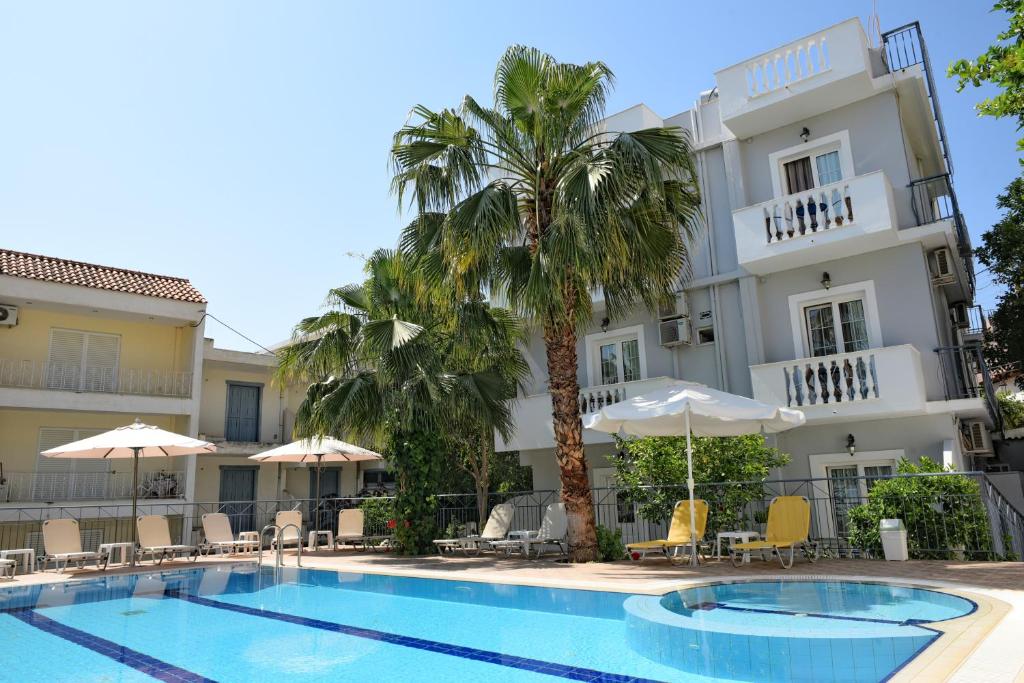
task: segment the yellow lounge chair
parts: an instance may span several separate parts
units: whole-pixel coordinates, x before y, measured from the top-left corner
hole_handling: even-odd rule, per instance
[[[810,525],[810,504],[804,496],[780,496],[772,499],[769,508],[765,540],[733,544],[729,550],[733,566],[740,567],[744,560],[744,556],[752,551],[760,551],[762,559],[766,560],[765,551],[777,555],[782,567],[788,569],[792,567],[796,550],[801,549],[810,562],[816,562],[818,555],[817,543],[811,544],[808,540]],[[782,552],[785,548],[789,550],[788,563]]]
[[[673,561],[679,557],[678,549],[689,549],[691,544],[690,523],[690,508],[688,500],[680,500],[675,505],[667,539],[654,540],[629,544],[627,546],[627,552],[632,560],[635,554],[639,555],[635,560],[642,561],[649,552],[658,552]],[[702,499],[695,499],[694,504],[695,519],[697,532],[696,539],[699,545],[705,534],[708,515],[708,503]]]

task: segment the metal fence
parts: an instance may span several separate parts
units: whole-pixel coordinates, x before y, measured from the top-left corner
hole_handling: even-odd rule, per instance
[[[745,530],[765,533],[770,502],[775,496],[790,495],[806,496],[811,506],[810,539],[818,541],[825,556],[848,558],[877,558],[882,554],[877,534],[877,514],[903,519],[907,526],[912,556],[921,558],[986,560],[1019,559],[1024,555],[1024,516],[1003,497],[984,473],[899,475],[880,467],[865,475],[854,467],[833,469],[827,478],[771,481],[698,484],[695,494],[709,503],[709,519],[705,538],[713,542],[719,532]],[[203,541],[201,515],[212,511],[228,514],[234,532],[261,530],[282,510],[302,510],[305,529],[337,530],[338,510],[355,507],[364,509],[366,535],[389,535],[395,525],[391,498],[333,498],[322,501],[318,513],[311,500],[245,501],[211,503],[141,502],[138,514],[166,514],[174,537],[192,545]],[[131,540],[130,507],[123,504],[0,508],[0,549],[30,547],[42,551],[41,524],[46,519],[75,517],[80,522],[85,549],[95,549],[101,543]],[[661,538],[668,533],[667,517],[674,502],[687,497],[685,486],[663,486],[631,491],[623,488],[598,488],[593,490],[596,522],[621,534],[624,543]],[[539,529],[547,506],[560,500],[557,490],[488,494],[486,509],[510,501],[515,507],[512,530]],[[436,526],[440,537],[483,527],[474,494],[444,494],[437,496]],[[869,493],[882,480],[899,480],[899,492],[888,497]]]

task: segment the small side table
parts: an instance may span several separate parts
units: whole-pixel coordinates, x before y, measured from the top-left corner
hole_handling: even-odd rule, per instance
[[[130,564],[134,558],[134,543],[130,542],[113,542],[100,544],[99,549],[100,555],[106,557],[108,564],[114,561],[116,554],[117,563],[124,565]]]
[[[237,534],[238,542],[242,549],[242,552],[254,552],[257,550],[259,542],[259,532],[255,531],[244,531]]]
[[[759,532],[742,530],[740,531],[718,532],[716,539],[716,559],[721,560],[721,547],[723,539],[728,539],[730,548],[734,542],[744,543],[759,539],[760,535]],[[750,563],[750,556],[749,552],[743,552],[743,563]]]
[[[324,539],[328,548],[334,548],[334,533],[330,530],[314,530],[309,532],[307,548],[308,552],[312,552],[318,549],[320,540]]]
[[[34,549],[28,548],[18,549],[0,550],[0,559],[7,559],[18,558],[20,561],[24,570],[24,573],[29,574],[33,573],[35,565],[35,553]]]

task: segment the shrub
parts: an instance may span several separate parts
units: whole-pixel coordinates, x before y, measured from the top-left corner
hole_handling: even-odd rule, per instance
[[[390,533],[388,526],[388,521],[394,518],[394,508],[393,499],[382,497],[378,498],[369,498],[362,501],[358,507],[364,512],[364,528],[368,534],[381,535]]]
[[[990,523],[981,498],[979,484],[965,475],[953,473],[927,457],[921,457],[919,466],[902,459],[897,468],[897,474],[936,474],[950,472],[942,476],[898,477],[876,481],[869,494],[867,502],[851,509],[848,515],[851,545],[881,556],[882,548],[879,533],[880,520],[889,518],[902,519],[907,529],[909,554],[912,559],[957,559],[961,556],[971,559],[989,559],[991,555]]]
[[[621,529],[612,530],[600,524],[597,525],[598,561],[603,562],[609,562],[621,560],[625,558],[626,549],[622,541],[622,533]]]

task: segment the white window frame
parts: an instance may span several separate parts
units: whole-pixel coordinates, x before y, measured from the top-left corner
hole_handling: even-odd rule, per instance
[[[605,386],[598,383],[601,377],[600,366],[600,347],[611,342],[618,342],[637,339],[640,370],[640,381],[647,379],[647,365],[645,351],[645,343],[644,326],[640,324],[616,329],[610,329],[606,332],[598,332],[590,334],[585,337],[585,355],[588,387]],[[620,353],[620,377],[622,359]]]
[[[812,454],[808,456],[809,469],[811,478],[819,481],[827,495],[819,496],[816,502],[815,518],[819,520],[819,534],[825,537],[835,537],[835,521],[834,516],[835,512],[831,492],[828,471],[830,467],[857,467],[858,475],[862,477],[865,466],[891,465],[895,475],[897,463],[906,456],[903,448],[886,450],[857,452],[852,456],[847,453]],[[867,495],[866,486],[861,486],[863,480],[859,483],[862,498]]]
[[[843,180],[851,180],[855,175],[848,129],[824,136],[769,154],[769,162],[774,199],[789,195],[785,182],[784,164],[806,156],[811,158],[812,173],[816,187],[820,187],[817,166],[815,157],[834,151],[838,152]]]
[[[811,351],[804,309],[810,306],[832,303],[835,323],[837,330],[837,355],[844,353],[841,323],[838,313],[838,303],[862,298],[864,304],[865,320],[868,336],[868,348],[876,348],[884,346],[873,279],[840,286],[792,295],[788,298],[794,347],[794,358],[811,358]]]

